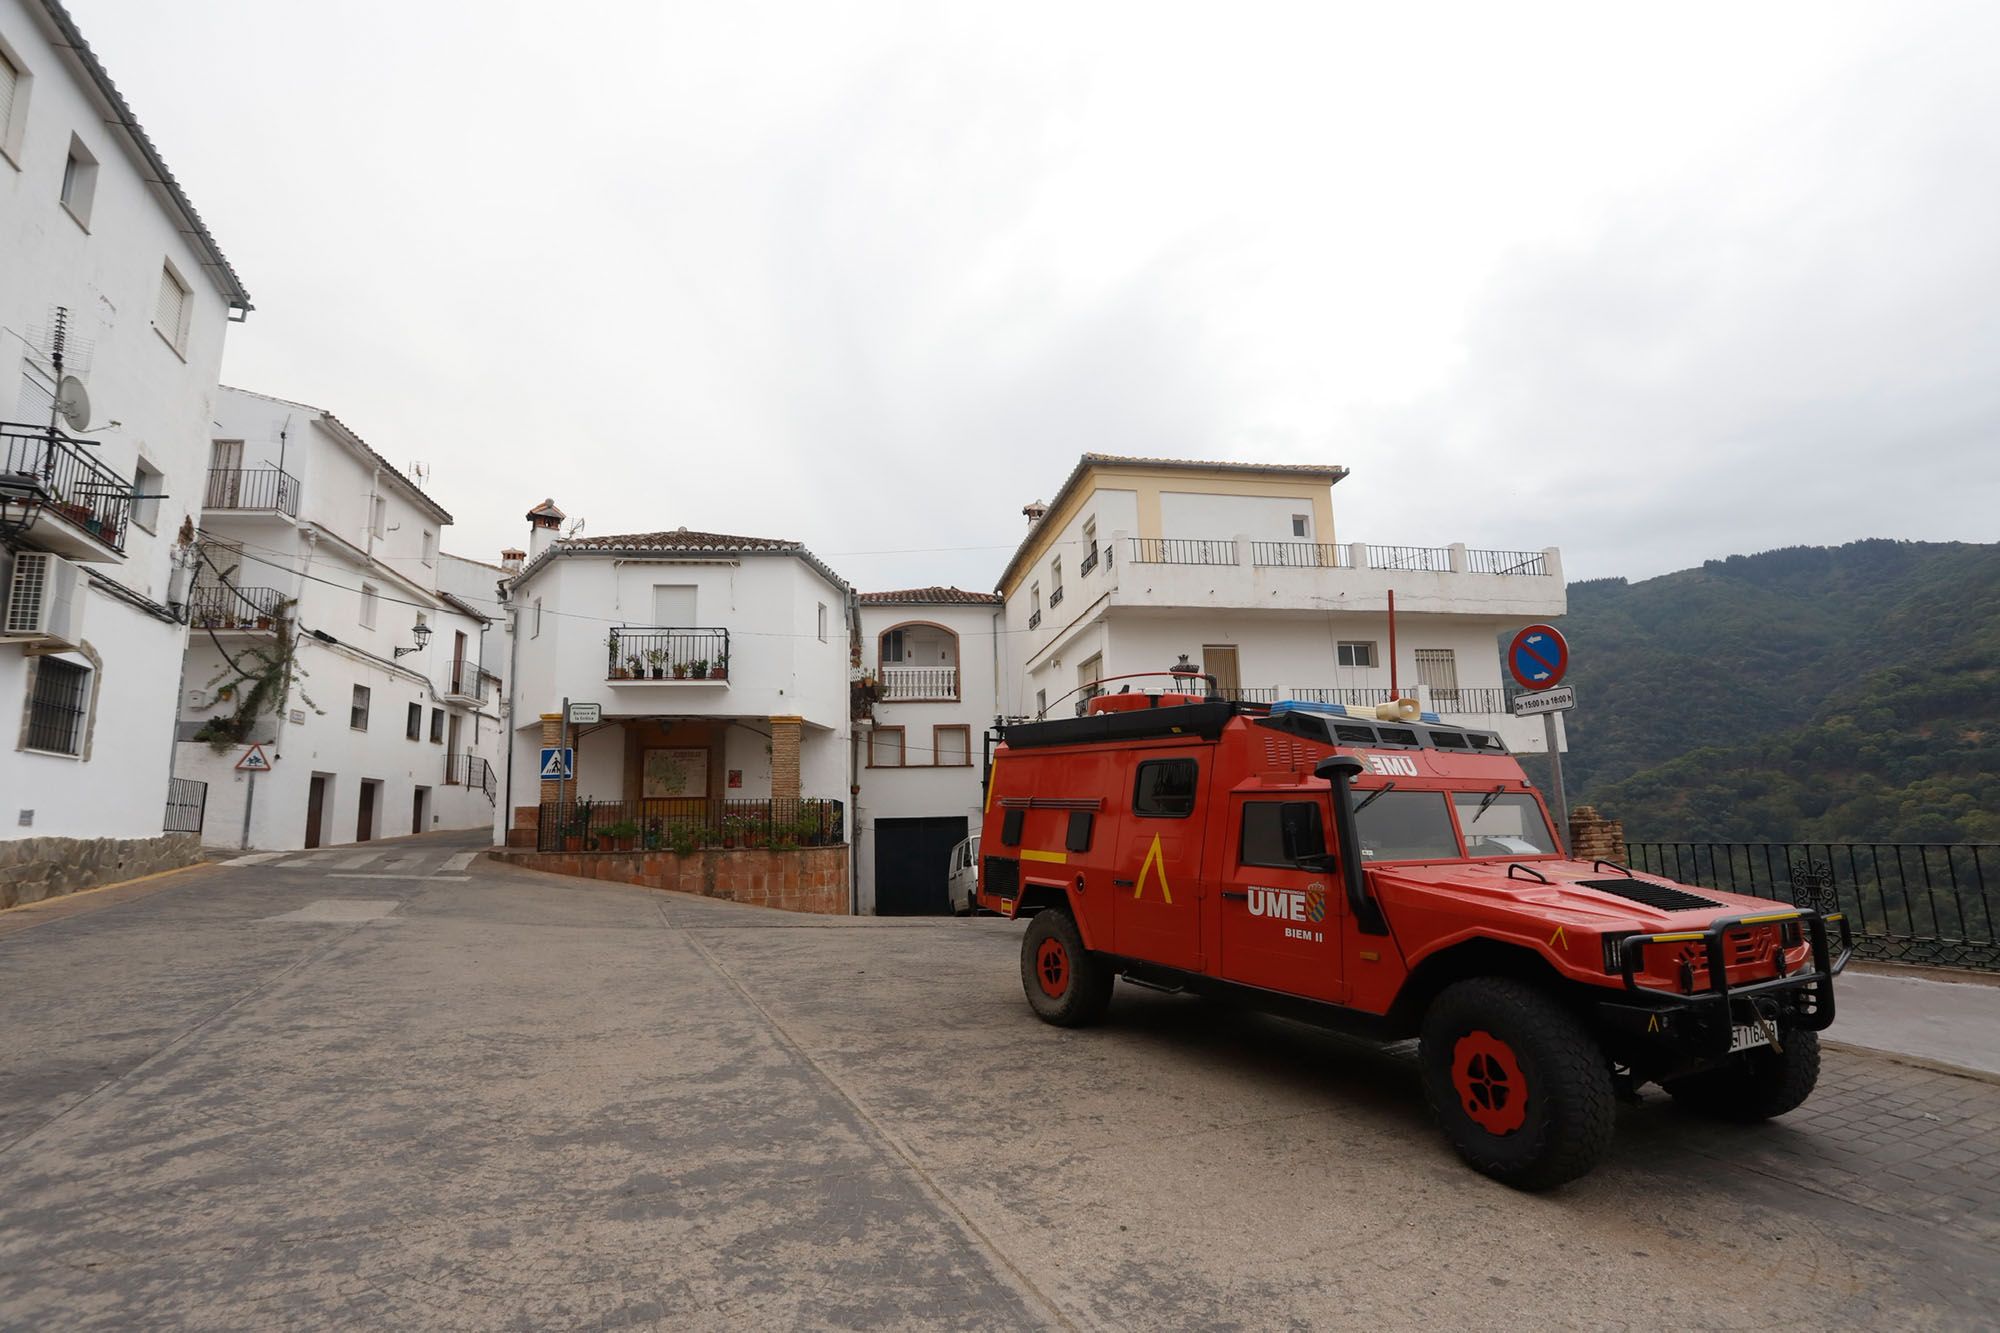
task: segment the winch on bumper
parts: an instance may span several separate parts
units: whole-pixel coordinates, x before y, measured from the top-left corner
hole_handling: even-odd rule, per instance
[[[1746,914],[1719,919],[1703,929],[1630,935],[1606,941],[1607,971],[1614,962],[1633,1003],[1606,1001],[1598,1005],[1602,1032],[1620,1063],[1653,1066],[1715,1062],[1748,1045],[1762,1045],[1775,1040],[1780,1026],[1817,1031],[1827,1028],[1836,1016],[1832,982],[1852,957],[1851,929],[1844,912],[1822,915],[1809,909],[1791,909],[1779,912]],[[1726,955],[1729,934],[1744,927],[1798,922],[1811,944],[1809,962],[1803,970],[1787,972],[1784,946],[1774,950],[1775,977],[1730,985]],[[1643,983],[1640,978],[1646,948],[1662,944],[1694,944],[1703,963],[1700,988],[1692,964],[1681,965],[1681,991]],[[1838,926],[1838,954],[1829,945],[1828,925]],[[1736,1040],[1738,1028],[1751,1030],[1747,1041]]]

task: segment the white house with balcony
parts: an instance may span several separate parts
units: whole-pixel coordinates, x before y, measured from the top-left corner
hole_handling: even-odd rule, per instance
[[[189,549],[180,538],[199,514],[225,329],[251,309],[249,296],[174,176],[64,7],[53,0],[0,0],[0,372],[0,672],[0,714],[16,721],[0,751],[0,907],[190,860],[203,805],[199,787],[172,783],[176,676],[186,634],[183,618]]]
[[[511,843],[556,851],[560,832],[542,817],[571,819],[588,802],[591,831],[631,824],[646,847],[657,847],[680,827],[718,841],[754,824],[756,835],[825,843],[844,842],[846,810],[858,760],[850,718],[854,637],[850,588],[798,541],[679,530],[563,539],[563,511],[547,500],[529,512],[530,545],[507,590],[513,624],[512,765],[503,800],[514,813]],[[574,753],[573,778],[542,778],[542,754],[566,746]],[[565,725],[565,704],[589,706],[598,720]]]
[[[933,913],[947,910],[948,858],[953,845],[978,828],[985,736],[995,717],[1000,656],[997,634],[1003,606],[996,594],[937,586],[858,595],[864,679],[872,682],[862,729],[865,758],[854,823],[861,911],[884,914]]]
[[[1384,702],[1394,691],[1454,720],[1498,731],[1517,752],[1544,750],[1542,723],[1511,717],[1496,640],[1501,631],[1564,614],[1566,595],[1559,553],[1555,549],[1498,550],[1346,540],[1335,528],[1331,489],[1348,474],[1342,467],[1182,461],[1085,454],[1047,505],[1028,505],[1030,530],[1000,578],[1007,664],[1001,680],[1002,712],[1018,716],[1069,715],[1084,702],[1097,680],[1170,669],[1182,656],[1216,677],[1222,692],[1252,703],[1294,698],[1357,704]]]
[[[313,848],[437,830],[495,826],[505,742],[500,714],[505,648],[493,583],[461,572],[439,545],[451,515],[339,418],[321,407],[228,387],[219,396],[200,520],[199,564],[190,595],[190,635],[183,674],[177,768],[209,783],[205,842],[218,847]],[[262,772],[243,767],[252,746],[259,750]]]

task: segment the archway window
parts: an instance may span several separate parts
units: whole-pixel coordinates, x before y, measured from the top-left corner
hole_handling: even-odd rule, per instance
[[[955,701],[960,697],[958,636],[954,631],[930,622],[908,622],[882,631],[878,639],[879,678],[884,702]]]

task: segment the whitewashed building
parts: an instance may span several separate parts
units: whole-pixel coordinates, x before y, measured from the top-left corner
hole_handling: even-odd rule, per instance
[[[499,709],[505,654],[492,585],[462,573],[439,546],[451,515],[334,414],[307,404],[228,387],[220,392],[201,520],[200,564],[193,589],[178,750],[178,771],[209,782],[205,842],[222,847],[312,848],[436,830],[495,826],[504,738]],[[255,773],[241,766],[254,745],[269,768]]]
[[[1499,731],[1517,752],[1545,750],[1541,720],[1511,717],[1496,638],[1500,631],[1564,614],[1566,595],[1559,551],[1378,544],[1336,533],[1331,489],[1348,474],[1341,467],[1184,461],[1085,454],[1048,503],[1027,506],[1031,528],[1003,573],[1005,667],[1000,712],[1015,716],[1069,715],[1087,700],[1093,680],[1171,669],[1183,656],[1215,677],[1224,693],[1252,703],[1295,698],[1354,704],[1384,702],[1392,689],[1451,719]],[[1394,597],[1393,657],[1389,612]]]
[[[561,510],[547,500],[529,513],[530,543],[507,592],[513,620],[512,773],[502,800],[514,813],[515,842],[532,843],[542,803],[590,801],[600,817],[616,813],[656,844],[669,824],[721,825],[731,815],[762,818],[775,800],[786,812],[807,801],[818,818],[843,824],[857,761],[850,715],[854,631],[850,587],[803,545],[785,540],[677,530],[563,539]],[[566,784],[541,780],[541,751],[560,747],[565,702],[597,705],[602,720],[567,733],[575,756],[574,779]],[[827,822],[824,837],[844,841],[844,831]]]
[[[860,911],[889,914],[945,911],[947,858],[953,845],[978,828],[985,737],[996,715],[1001,652],[996,634],[1002,610],[999,596],[942,586],[862,594],[858,596],[864,677],[872,683],[869,720],[861,722],[865,756],[855,820]]]
[[[200,817],[200,791],[183,785],[168,811],[187,550],[179,538],[200,510],[225,329],[250,310],[250,296],[65,8],[52,0],[0,0],[0,423],[0,714],[15,720],[0,750],[0,907],[184,862],[196,853],[188,831]]]

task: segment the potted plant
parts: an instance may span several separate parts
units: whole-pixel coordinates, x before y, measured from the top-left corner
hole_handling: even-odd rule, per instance
[[[643,848],[648,851],[658,850],[664,844],[664,830],[663,821],[657,817],[646,820],[643,838]]]
[[[688,663],[684,662],[675,662],[672,667],[672,674],[674,679],[684,679],[687,677],[689,668]]]
[[[653,679],[663,679],[666,672],[666,664],[668,655],[666,649],[658,647],[647,650],[646,659]]]
[[[609,825],[602,830],[602,835],[617,850],[626,851],[632,849],[635,840],[639,834],[639,826],[631,820],[625,819]]]
[[[727,672],[726,659],[719,659],[710,665],[708,675],[711,680],[723,680],[727,678]]]
[[[644,670],[642,660],[639,654],[635,652],[626,656],[625,665],[628,676],[633,679],[644,679]]]
[[[609,651],[609,676],[614,679],[622,679],[627,677],[626,668],[621,664],[619,650],[620,642],[618,633],[614,631],[607,636],[606,645]]]
[[[678,856],[687,856],[692,854],[700,845],[700,832],[696,825],[684,822],[674,824],[668,833],[668,844],[671,851]]]

